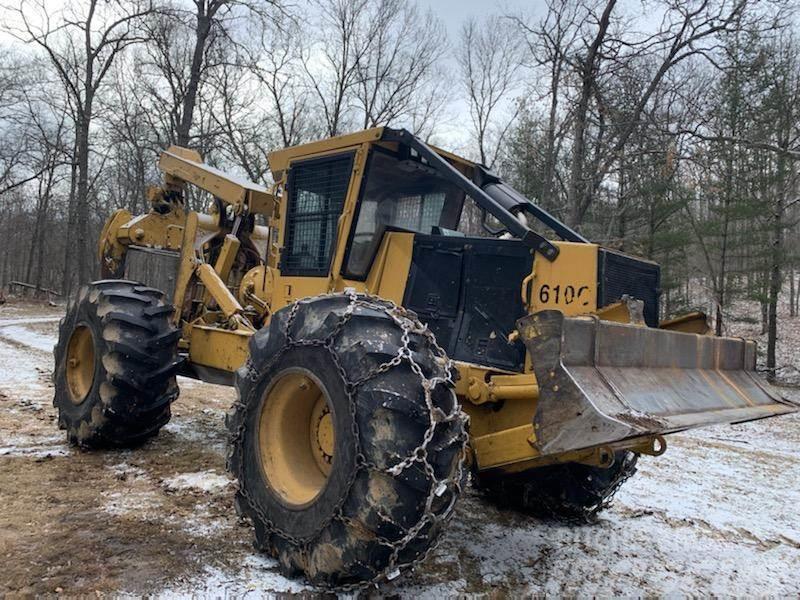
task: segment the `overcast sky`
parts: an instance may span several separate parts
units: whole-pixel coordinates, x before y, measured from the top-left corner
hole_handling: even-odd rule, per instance
[[[518,14],[538,16],[542,13],[545,4],[543,0],[417,0],[418,5],[424,9],[430,8],[445,24],[452,49],[457,43],[462,23],[471,18],[478,20],[492,14]],[[448,122],[439,125],[434,141],[453,151],[465,151],[469,142],[468,125],[468,105],[463,96],[463,92],[458,86],[454,86],[448,109]],[[455,71],[456,66],[451,57],[449,67]],[[453,57],[452,50],[447,56]],[[508,103],[514,100],[510,97]]]
[[[471,17],[479,19],[483,16],[495,13],[525,13],[534,15],[538,14],[544,7],[544,0],[418,0],[420,7],[428,7],[442,19],[448,28],[448,33],[451,39],[454,40],[463,21]]]

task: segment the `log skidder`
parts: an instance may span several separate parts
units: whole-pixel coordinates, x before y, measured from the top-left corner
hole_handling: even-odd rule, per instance
[[[274,186],[267,188],[208,166],[195,150],[173,146],[160,154],[163,184],[149,189],[150,211],[136,216],[121,208],[108,219],[98,244],[101,272],[165,291],[175,308],[167,307],[160,293],[134,283],[105,281],[88,288],[66,318],[56,353],[56,400],[61,425],[82,445],[132,444],[152,435],[169,417],[169,402],[177,393],[174,377],[180,343],[180,375],[238,388],[238,399],[228,418],[231,442],[228,466],[239,483],[234,505],[254,524],[257,545],[275,555],[286,572],[301,572],[321,587],[350,589],[391,578],[425,556],[440,534],[464,483],[468,443],[470,468],[489,494],[529,511],[592,518],[633,470],[635,455],[664,453],[664,435],[694,427],[793,413],[799,408],[755,375],[755,342],[712,336],[702,312],[660,322],[658,264],[596,245],[533,203],[483,166],[430,146],[406,130],[375,128],[270,152],[268,159]],[[189,210],[189,185],[214,196],[208,212]],[[464,210],[479,211],[488,237],[463,230]],[[538,230],[553,231],[560,240],[543,239]]]
[[[392,577],[424,557],[441,533],[466,480],[466,418],[454,396],[450,361],[414,314],[381,299],[351,292],[301,300],[273,315],[268,327],[256,333],[250,341],[250,357],[236,375],[238,399],[228,421],[231,439],[228,467],[238,480],[237,509],[253,522],[257,547],[274,554],[287,574],[305,573],[312,583],[338,588],[359,587]]]
[[[134,282],[120,280],[96,281],[82,288],[60,322],[58,342],[54,349],[55,367],[53,376],[55,391],[53,403],[58,412],[59,427],[66,430],[69,441],[82,447],[134,447],[155,435],[170,418],[170,405],[178,396],[176,372],[180,364],[177,354],[177,343],[181,333],[169,321],[174,308],[165,303],[163,292]]]

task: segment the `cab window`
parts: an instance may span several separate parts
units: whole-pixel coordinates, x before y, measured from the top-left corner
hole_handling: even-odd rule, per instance
[[[287,181],[288,199],[284,245],[281,256],[281,273],[285,275],[314,276],[328,276],[332,255],[336,245],[336,236],[338,220],[342,210],[351,178],[353,153],[348,154],[309,160],[292,164]]]
[[[454,185],[441,178],[433,169],[413,159],[403,160],[389,153],[374,150],[369,159],[355,226],[351,238],[346,265],[345,276],[361,280],[365,279],[386,230],[403,231],[425,234],[437,233],[440,229],[453,230],[457,228],[465,193]]]

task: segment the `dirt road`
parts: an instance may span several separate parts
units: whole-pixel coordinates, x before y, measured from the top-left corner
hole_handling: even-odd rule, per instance
[[[7,305],[0,308],[0,559],[0,595],[23,596],[62,592],[67,594],[236,595],[307,591],[302,582],[281,577],[273,560],[252,551],[250,529],[238,523],[232,507],[232,483],[224,469],[225,439],[223,418],[234,397],[231,389],[181,379],[181,397],[173,408],[173,419],[152,442],[135,451],[83,452],[69,447],[56,425],[51,399],[52,350],[60,309]],[[511,513],[500,513],[473,492],[468,493],[440,547],[414,574],[382,589],[404,597],[440,598],[444,595],[475,592],[613,595],[689,593],[731,595],[799,595],[800,580],[800,418],[793,416],[672,436],[668,452],[660,458],[642,458],[637,475],[625,485],[597,525],[579,527],[543,522]]]

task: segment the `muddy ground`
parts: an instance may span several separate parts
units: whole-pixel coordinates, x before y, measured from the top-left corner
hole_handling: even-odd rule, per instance
[[[231,389],[181,379],[181,397],[173,408],[173,418],[156,439],[135,451],[82,452],[68,446],[56,426],[50,378],[57,320],[63,309],[10,303],[0,309],[0,596],[28,596],[57,593],[73,595],[234,596],[309,591],[301,581],[283,579],[273,560],[252,550],[250,529],[239,524],[232,508],[232,483],[224,468],[225,440],[223,417],[234,397]],[[381,590],[404,597],[438,598],[459,593],[483,593],[495,596],[527,594],[630,595],[698,594],[798,596],[800,584],[800,417],[792,416],[671,436],[669,451],[660,458],[642,458],[638,472],[617,495],[615,502],[596,525],[575,527],[498,511],[472,491],[466,495],[441,545],[418,570]]]

